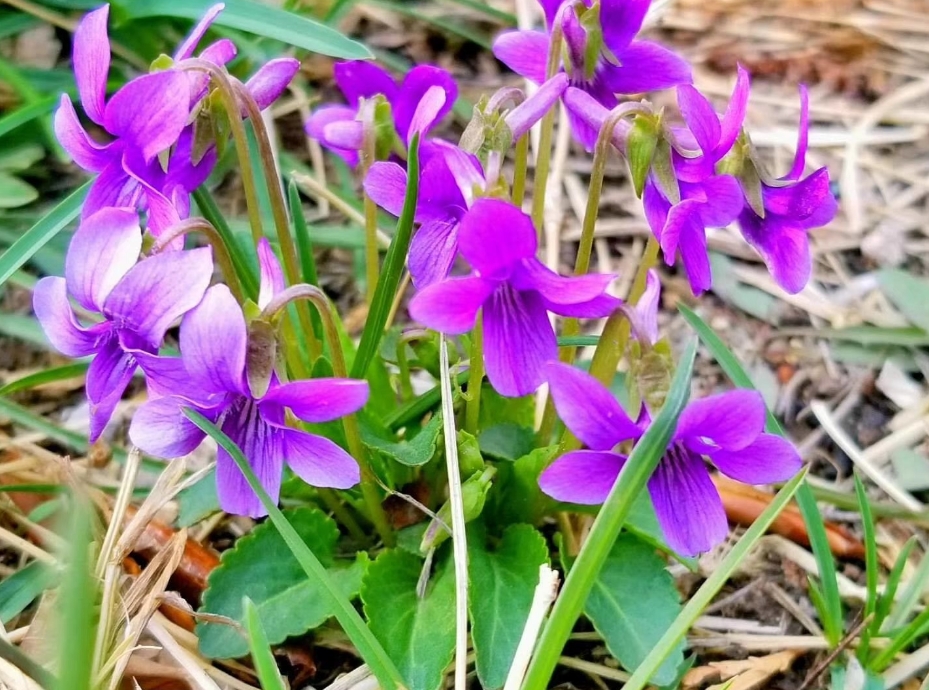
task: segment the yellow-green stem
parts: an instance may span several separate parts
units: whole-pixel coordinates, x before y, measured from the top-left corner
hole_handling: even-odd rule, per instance
[[[365,240],[366,298],[370,305],[379,277],[379,253],[377,233],[377,205],[364,190],[363,197]],[[362,179],[366,177],[370,168],[376,160],[376,142],[373,122],[365,121]]]
[[[543,231],[544,210],[546,187],[551,163],[552,145],[556,108],[552,107],[544,116],[541,123],[541,133],[533,183],[533,190],[532,219],[540,236]],[[555,21],[552,32],[546,74],[547,79],[553,77],[559,69],[563,39],[563,32],[560,21]]]
[[[465,414],[465,431],[473,435],[477,433],[479,419],[482,382],[484,374],[483,357],[483,314],[479,313],[474,329],[472,330],[469,368],[468,391]]]
[[[529,150],[529,142],[530,138],[527,133],[521,137],[516,143],[515,152],[515,168],[513,182],[512,194],[513,202],[517,207],[521,207],[524,201],[528,166]]]
[[[321,488],[317,490],[320,499],[333,514],[338,522],[342,524],[348,531],[351,536],[359,543],[363,544],[368,542],[368,536],[355,519],[348,509],[342,502],[334,490]]]

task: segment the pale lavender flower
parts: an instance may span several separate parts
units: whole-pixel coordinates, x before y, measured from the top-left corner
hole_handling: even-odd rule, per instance
[[[284,462],[306,482],[316,487],[349,488],[360,480],[357,462],[333,441],[286,425],[286,409],[303,421],[314,423],[331,421],[360,409],[368,399],[368,383],[358,380],[324,378],[283,383],[274,375],[264,396],[256,397],[250,392],[247,373],[247,328],[243,312],[225,285],[210,287],[200,304],[183,319],[180,331],[181,362],[187,378],[175,377],[176,359],[163,358],[156,366],[165,368],[175,380],[175,393],[149,401],[136,412],[129,430],[130,439],[142,450],[156,456],[172,458],[192,452],[206,435],[183,414],[183,408],[195,409],[213,422],[241,448],[264,488],[275,502],[279,499]],[[261,517],[267,513],[228,453],[220,447],[217,456],[217,490],[222,510],[233,514]],[[273,291],[275,278],[264,275],[262,285]]]
[[[621,302],[605,292],[614,276],[601,274],[565,277],[550,270],[536,258],[537,238],[531,219],[518,208],[500,200],[484,198],[476,201],[462,219],[458,239],[461,254],[474,270],[469,276],[444,279],[418,292],[410,303],[410,316],[428,327],[449,334],[462,334],[474,326],[478,312],[483,310],[484,355],[489,382],[504,396],[520,396],[534,391],[543,381],[543,364],[557,358],[557,341],[547,312],[578,318],[597,318],[609,315]]]
[[[158,352],[167,329],[199,302],[210,282],[213,267],[210,248],[160,254],[138,261],[143,239],[137,215],[133,209],[109,208],[99,211],[82,222],[73,238],[66,258],[65,278],[47,277],[40,280],[34,290],[34,311],[52,345],[68,357],[95,356],[87,372],[86,390],[91,410],[91,442],[99,437],[141,360]],[[100,321],[85,326],[79,322],[69,302],[69,297],[74,299],[84,311],[100,316]]]
[[[691,402],[682,413],[668,448],[648,482],[648,489],[659,523],[669,546],[682,556],[696,556],[722,542],[728,534],[727,518],[720,497],[712,482],[704,457],[728,477],[750,484],[764,484],[787,480],[801,468],[802,462],[796,449],[786,439],[764,432],[765,406],[761,395],[755,391],[735,390]],[[608,496],[627,458],[616,450],[617,444],[642,437],[647,423],[640,425],[633,422],[607,389],[591,376],[565,364],[551,363],[545,368],[555,406],[566,425],[589,448],[564,454],[542,473],[539,484],[544,492],[561,501],[583,504],[600,504]]]

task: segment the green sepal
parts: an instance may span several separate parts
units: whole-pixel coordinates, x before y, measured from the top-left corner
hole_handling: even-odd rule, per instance
[[[463,430],[457,431],[457,443],[459,471],[461,478],[465,481],[485,468],[485,463],[479,446],[478,439],[473,435]]]
[[[673,168],[672,151],[669,141],[662,136],[657,141],[651,168],[659,188],[664,197],[673,205],[678,204],[681,200],[679,184]]]
[[[168,55],[164,54],[161,54],[151,62],[149,69],[151,73],[166,71],[173,68],[175,65],[174,59]]]
[[[631,178],[633,183],[636,196],[641,199],[648,174],[652,167],[659,141],[659,126],[656,118],[641,115],[637,115],[627,136],[626,145],[626,154]]]
[[[492,479],[496,472],[495,467],[486,467],[481,474],[475,474],[462,484],[462,495],[464,519],[466,523],[478,518],[483,510],[487,497],[492,485]],[[424,553],[438,546],[450,536],[441,523],[451,526],[451,508],[450,501],[446,501],[437,513],[439,520],[433,520],[424,534],[420,549]]]
[[[603,34],[600,19],[600,5],[598,1],[580,14],[579,20],[586,33],[586,40],[584,52],[584,63],[583,67],[585,78],[590,81],[593,77],[604,45]]]
[[[375,143],[375,155],[377,160],[387,160],[392,152],[399,150],[405,152],[406,147],[397,135],[390,103],[381,95],[377,95],[372,100]]]
[[[250,321],[247,330],[246,370],[248,383],[251,394],[257,399],[263,397],[269,388],[275,365],[277,354],[277,337],[275,327],[268,320],[257,318]]]

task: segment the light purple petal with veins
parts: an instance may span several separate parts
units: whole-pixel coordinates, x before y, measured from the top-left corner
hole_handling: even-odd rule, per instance
[[[256,73],[245,83],[246,88],[255,100],[260,110],[264,110],[280,97],[287,87],[300,67],[300,62],[292,58],[279,58],[271,60],[260,67]]]
[[[74,32],[72,61],[78,90],[83,108],[91,120],[100,125],[105,124],[106,88],[110,63],[110,46],[107,30],[109,5],[105,5],[83,16]]]
[[[92,444],[99,438],[110,419],[115,408],[131,380],[137,366],[134,358],[121,347],[117,337],[107,339],[92,361],[88,369],[86,379],[86,391],[90,407],[90,429],[89,440]]]
[[[177,49],[174,54],[174,60],[178,61],[186,59],[192,56],[196,47],[199,43],[216,18],[225,7],[224,3],[217,3],[210,7]]]
[[[168,328],[199,303],[211,280],[213,268],[211,248],[206,247],[182,252],[170,252],[152,256],[136,264],[119,282],[109,294],[104,304],[104,311],[108,317],[138,335],[144,342],[157,349],[160,345]]]
[[[164,71],[141,76],[129,82],[114,94],[106,106],[103,123],[108,132],[125,140],[128,146],[134,147],[147,162],[160,152],[175,144],[187,123],[189,115],[188,81],[181,71]]]
[[[411,127],[413,119],[423,100],[429,95],[426,109],[417,125],[422,134],[426,133],[451,110],[458,95],[457,85],[452,77],[446,70],[430,65],[420,65],[407,72],[395,98],[391,102],[397,132],[403,140],[408,142],[412,135]],[[444,101],[439,104],[435,94],[435,86],[444,93]]]
[[[283,270],[267,238],[262,238],[257,245],[257,251],[260,273],[260,281],[258,303],[259,309],[264,309],[275,295],[283,291],[286,285]]]
[[[218,393],[233,392],[246,395],[245,371],[247,340],[245,319],[238,304],[227,287],[223,285],[216,285],[207,290],[201,302],[185,316],[180,329],[180,347],[185,364],[191,376],[192,387],[201,389],[206,393]]]
[[[261,485],[274,503],[278,502],[282,480],[284,457],[283,430],[270,425],[262,418],[254,401],[242,399],[224,417],[221,428],[242,452],[256,475]],[[257,518],[266,515],[266,511],[235,462],[221,446],[217,454],[217,492],[221,508],[226,512]]]
[[[553,402],[560,417],[571,432],[592,450],[609,450],[622,441],[639,438],[643,432],[630,418],[610,392],[594,377],[571,366],[551,361],[545,368],[546,379],[549,384]]]
[[[414,286],[420,290],[447,277],[451,271],[458,254],[458,242],[459,224],[456,219],[428,220],[420,226],[412,238],[408,257],[408,265]]]
[[[739,216],[739,224],[743,237],[761,256],[776,282],[787,292],[791,294],[800,293],[809,281],[812,273],[812,259],[807,228],[799,222],[784,218],[770,217],[762,220],[749,207]]]
[[[586,274],[568,277],[556,273],[534,258],[523,260],[511,277],[511,282],[517,289],[524,290],[532,289],[540,293],[544,300],[554,305],[567,306],[582,304],[604,296],[607,289],[616,276],[609,274]],[[614,308],[619,307],[619,300],[614,298],[615,303]],[[596,318],[605,314],[589,317]]]
[[[78,166],[90,172],[101,172],[119,153],[119,145],[115,142],[107,144],[99,144],[91,138],[81,124],[69,96],[63,93],[60,105],[54,116],[54,126],[56,137],[66,151]]]
[[[397,163],[384,161],[379,161],[372,164],[368,171],[363,184],[365,192],[376,204],[390,213],[399,217],[404,203],[408,178],[406,170]]]
[[[449,334],[458,334],[466,332],[474,327],[476,315],[495,287],[494,283],[475,276],[452,278],[432,284],[419,291],[410,302],[409,311],[411,318],[434,330]]]
[[[545,308],[540,297],[534,292],[518,292],[505,282],[497,288],[484,305],[483,316],[485,361],[488,379],[496,391],[502,395],[512,397],[526,395],[536,390],[544,381],[543,364],[557,358],[557,342]]]
[[[679,419],[674,437],[696,452],[705,453],[720,449],[736,451],[744,448],[757,438],[763,431],[765,422],[765,404],[760,392],[749,390],[734,390],[693,401],[688,404]]]
[[[142,194],[142,188],[138,181],[130,176],[123,167],[123,156],[117,156],[103,169],[93,181],[86,197],[82,208],[81,217],[85,219],[102,209],[109,207],[120,207],[137,208]]]
[[[326,128],[336,122],[354,121],[358,115],[355,109],[344,106],[336,105],[330,105],[318,109],[312,113],[305,125],[305,130],[308,135],[344,159],[350,167],[355,167],[358,163],[358,154],[357,149],[344,149],[333,146],[326,138]]]
[[[530,217],[512,204],[497,199],[483,198],[477,200],[462,219],[459,234],[459,248],[462,255],[478,273],[489,279],[505,279],[520,261],[535,256],[538,244],[535,228]]]
[[[362,380],[331,378],[318,378],[292,382],[270,387],[268,393],[257,403],[262,410],[267,405],[276,405],[290,408],[295,416],[306,422],[317,423],[332,421],[346,415],[355,413],[365,405],[369,396],[369,384]]]
[[[711,462],[724,474],[736,480],[750,484],[764,484],[785,481],[795,475],[801,468],[803,463],[796,448],[786,439],[770,434],[761,434],[751,443],[738,451],[718,451],[710,455]]]
[[[616,56],[622,55],[627,49],[641,29],[646,14],[652,0],[600,0],[600,24],[602,28],[604,43]]]
[[[692,81],[691,69],[687,61],[669,49],[659,44],[646,41],[634,41],[619,57],[622,66],[605,72],[605,82],[614,93],[629,94],[661,90],[681,84],[686,84]]]
[[[413,136],[417,134],[424,136],[435,125],[447,103],[447,95],[445,89],[436,85],[428,88],[418,104],[411,118],[406,137],[408,145],[411,141]]]
[[[539,479],[539,485],[543,492],[560,501],[585,505],[597,505],[603,503],[609,494],[626,460],[625,456],[611,452],[581,450],[564,454],[543,471]]]
[[[134,413],[129,430],[129,436],[132,443],[148,454],[163,458],[177,458],[193,452],[205,438],[205,434],[183,414],[182,408],[191,407],[215,423],[223,407],[204,408],[178,396],[167,396],[146,402]]]
[[[333,70],[335,80],[350,106],[356,109],[362,97],[366,99],[379,94],[383,95],[389,102],[393,102],[398,91],[398,87],[389,72],[374,63],[366,61],[348,61],[335,64]]]
[[[101,324],[84,329],[78,322],[69,302],[65,278],[55,277],[45,277],[38,281],[33,292],[33,310],[49,341],[58,351],[70,357],[83,357],[96,352],[98,337],[109,328],[109,324]]]
[[[83,221],[73,237],[65,260],[65,274],[69,292],[83,308],[101,313],[106,298],[118,283],[138,261],[142,245],[142,235],[137,213],[133,209],[115,208],[104,208]]]
[[[493,48],[494,55],[509,68],[518,74],[538,84],[542,84],[546,80],[547,63],[550,39],[547,33],[536,31],[509,31],[503,33],[494,40]]]
[[[302,479],[312,486],[329,488],[346,489],[353,487],[360,481],[360,471],[357,462],[344,450],[329,439],[294,429],[284,429],[280,431],[283,435],[282,444],[288,466]]]

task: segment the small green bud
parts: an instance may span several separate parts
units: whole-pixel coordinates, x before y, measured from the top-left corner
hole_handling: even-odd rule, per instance
[[[162,54],[150,63],[150,72],[160,72],[168,70],[174,67],[175,63],[172,57],[166,54]]]
[[[479,447],[477,438],[471,434],[463,430],[457,431],[457,445],[460,477],[465,481],[485,468],[485,463]]]
[[[488,467],[480,474],[475,474],[462,484],[462,497],[464,518],[466,523],[479,517],[484,507],[486,499],[492,485],[492,479],[497,470],[493,467]],[[438,546],[451,535],[434,519],[424,534],[420,549],[424,553]],[[437,513],[438,518],[451,528],[451,511],[450,502],[446,501]]]
[[[631,177],[637,198],[642,197],[646,180],[654,159],[659,139],[659,131],[658,124],[655,118],[641,115],[636,115],[626,141],[626,153]]]

